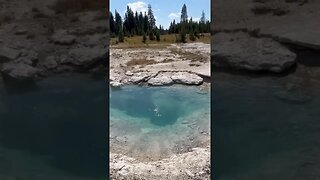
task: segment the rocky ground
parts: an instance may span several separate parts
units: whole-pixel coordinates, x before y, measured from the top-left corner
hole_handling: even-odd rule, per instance
[[[170,179],[182,180],[189,179],[210,179],[210,148],[208,147],[206,148],[195,148],[190,152],[182,154],[175,155],[169,158],[164,159],[157,161],[147,163],[138,161],[136,159],[125,156],[110,153],[110,165],[112,168],[110,174],[113,179],[157,179],[155,180]]]
[[[314,97],[310,96],[310,91],[318,89],[320,82],[319,76],[320,54],[320,33],[319,29],[320,25],[318,20],[320,17],[320,2],[316,0],[220,0],[212,3],[212,23],[213,32],[211,57],[214,65],[214,70],[213,75],[218,72],[220,78],[225,77],[222,81],[230,81],[236,76],[250,77],[262,84],[271,79],[277,82],[279,86],[283,86],[283,91],[279,92],[274,92],[274,96],[279,99],[291,103],[302,104],[311,101]],[[241,172],[240,176],[220,179],[285,179],[289,177],[292,179],[319,179],[319,166],[317,162],[318,156],[314,154],[319,148],[310,148],[310,150],[298,153],[296,149],[288,152],[280,153],[271,157],[266,161],[262,161],[258,167],[249,172]],[[310,156],[314,160],[310,164],[309,160]],[[308,119],[304,119],[304,123],[308,123]],[[299,169],[299,171],[292,171],[292,169]],[[301,163],[301,161],[306,161],[309,163]],[[243,84],[244,89],[247,84]]]
[[[316,19],[319,19],[320,15],[319,11],[320,7],[320,2],[315,0],[271,0],[267,1],[263,0],[229,0],[227,1],[216,1],[212,7],[213,30],[212,49],[212,54],[213,62],[216,67],[226,67],[234,69],[257,72],[262,72],[260,71],[279,73],[295,68],[297,63],[296,56],[301,49],[314,51],[318,51],[320,47],[320,34],[318,28],[320,24]]]
[[[43,1],[39,0],[23,1],[16,1],[0,0],[1,13],[0,24],[0,71],[4,79],[25,80],[32,80],[48,76],[55,73],[74,72],[87,72],[106,73],[108,53],[107,46],[107,22],[106,9],[101,8],[97,10],[68,12],[64,13],[59,13],[54,7],[58,0],[50,0]]]
[[[206,79],[210,79],[210,44],[198,43],[190,43],[186,44],[172,44],[165,47],[157,45],[150,45],[150,48],[141,48],[123,49],[115,47],[110,47],[110,84],[113,86],[119,86],[131,84],[147,84],[153,86],[169,85],[174,84],[197,85],[202,84]]]

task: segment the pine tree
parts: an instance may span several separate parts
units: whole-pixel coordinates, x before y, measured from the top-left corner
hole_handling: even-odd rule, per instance
[[[147,14],[145,12],[143,24],[144,26],[144,32],[148,32],[149,30],[149,22]]]
[[[118,34],[119,34],[118,39],[119,42],[124,42],[124,33],[122,28],[120,28],[120,30]]]
[[[149,26],[149,30],[153,30],[155,27],[156,22],[152,9],[151,5],[149,3],[148,8],[148,14]]]
[[[172,31],[174,31],[171,33],[177,33],[177,28],[176,23],[174,18],[172,25],[173,27]]]
[[[201,23],[205,23],[206,21],[205,14],[203,10],[202,13],[200,21]]]
[[[188,21],[187,8],[185,4],[184,4],[182,8],[181,15],[181,21],[179,22],[184,23],[182,22],[186,23]]]
[[[109,21],[110,27],[111,37],[114,37],[115,33],[115,21],[112,13],[110,11],[110,15],[109,18],[110,16]]]
[[[122,19],[119,13],[115,10],[115,32],[118,37],[120,30],[122,27]]]
[[[138,19],[139,29],[139,33],[140,31],[139,35],[143,35],[145,31],[144,26],[144,17],[141,11],[139,14],[139,19],[138,17],[139,21]]]
[[[186,29],[184,23],[181,27],[179,35],[180,37],[180,42],[185,43],[186,43]]]

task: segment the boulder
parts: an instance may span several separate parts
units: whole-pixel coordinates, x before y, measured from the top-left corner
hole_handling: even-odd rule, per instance
[[[22,63],[11,62],[3,64],[1,71],[1,72],[6,75],[14,79],[19,80],[27,80],[35,78],[38,73],[39,73],[39,69],[33,67],[27,64]]]
[[[130,71],[128,71],[124,74],[127,76],[133,76],[134,74]]]
[[[110,83],[111,87],[121,87],[123,84],[121,82],[115,81],[111,81]]]
[[[108,54],[105,48],[88,48],[82,47],[84,48],[76,48],[69,51],[70,63],[75,65],[87,67],[97,63],[101,64],[105,64],[107,61]]]
[[[145,81],[151,76],[149,73],[144,73],[140,72],[135,74],[131,77],[130,77],[128,81],[135,84]]]
[[[0,50],[0,63],[8,61],[11,61],[16,59],[21,55],[21,51],[13,48],[5,47],[1,47]]]
[[[199,76],[195,74],[193,74],[186,72],[178,72],[171,76],[171,78],[174,82],[179,84],[194,85],[201,85],[199,84],[203,83],[203,78],[202,78]]]
[[[163,75],[158,75],[155,77],[151,78],[148,80],[148,84],[152,86],[156,86],[169,85],[173,83],[173,81],[170,77],[170,76],[165,75],[161,74]]]
[[[50,56],[46,57],[41,63],[40,61],[40,65],[46,68],[47,69],[53,69],[57,67],[58,65],[54,56]]]
[[[249,36],[247,33],[239,32],[237,33],[218,33],[213,36],[212,53],[213,57],[214,65],[218,67],[224,67],[237,69],[241,69],[251,71],[266,71],[273,72],[277,73],[282,72],[290,68],[295,65],[296,61],[296,54],[292,52],[287,48],[279,43],[275,41],[270,38],[256,38]]]
[[[75,43],[76,41],[76,36],[68,34],[69,33],[65,30],[58,30],[58,31],[54,33],[51,37],[51,42],[52,40],[55,44],[66,45],[71,45]]]
[[[16,60],[15,61],[15,62],[27,64],[32,66],[33,65],[37,63],[38,59],[38,53],[33,50],[27,50],[23,52],[22,52],[21,56]]]

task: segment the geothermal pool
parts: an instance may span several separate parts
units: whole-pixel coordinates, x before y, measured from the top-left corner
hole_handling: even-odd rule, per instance
[[[77,75],[73,74],[50,77],[33,84],[4,84],[0,83],[0,179],[45,179],[52,180],[59,179],[63,180],[67,179],[88,180],[105,179],[106,176],[107,140],[106,130],[107,126],[107,90],[106,80],[99,78],[92,78],[82,75]]]
[[[238,75],[219,73],[215,73],[214,86],[212,91],[213,105],[212,109],[213,117],[213,155],[214,163],[212,171],[215,179],[220,180],[228,180],[234,179],[241,180],[272,179],[287,180],[310,179],[319,179],[320,175],[320,125],[319,121],[320,113],[319,109],[320,105],[320,82],[305,75],[301,69],[296,73],[291,75],[279,77],[273,76],[260,76]]]
[[[118,153],[143,160],[158,160],[169,156],[176,153],[188,152],[193,148],[208,145],[210,138],[210,97],[208,91],[200,91],[198,87],[181,86],[159,87],[149,87],[127,86],[120,89],[111,89],[110,94],[110,143],[111,153]]]

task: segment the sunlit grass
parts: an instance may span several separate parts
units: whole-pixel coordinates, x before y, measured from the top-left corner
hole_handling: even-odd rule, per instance
[[[116,43],[118,42],[118,38],[111,38],[110,41],[110,45],[115,47],[116,48],[148,48],[157,47],[157,48],[161,47],[165,47],[170,44],[176,43],[176,36],[178,36],[178,34],[169,34],[165,35],[161,35],[160,37],[160,41],[155,41],[157,40],[151,41],[147,38],[146,43],[143,43],[142,41],[143,37],[141,36],[125,37],[125,41],[122,43]],[[187,34],[188,40],[187,38],[187,43],[200,42],[210,44],[211,40],[211,36],[210,33],[206,33],[198,39],[198,38],[194,41],[192,41],[190,40],[188,35]]]

